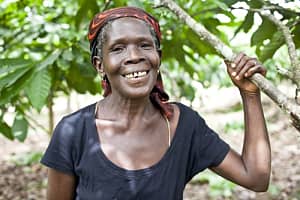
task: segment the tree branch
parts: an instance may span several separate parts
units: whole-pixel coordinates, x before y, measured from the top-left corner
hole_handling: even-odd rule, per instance
[[[282,32],[286,42],[288,48],[288,52],[290,59],[292,68],[291,70],[293,75],[291,79],[297,86],[297,88],[300,88],[300,63],[299,58],[297,55],[296,47],[289,29],[288,27],[275,17],[275,16],[268,12],[263,8],[264,9],[251,9],[255,11],[256,11],[261,15],[267,18],[274,23],[281,32]]]
[[[278,72],[278,73],[285,77],[289,79],[292,79],[293,77],[293,73],[290,71],[284,68],[278,66],[276,67]]]
[[[221,56],[227,60],[233,61],[236,55],[231,49],[215,36],[207,30],[204,26],[197,22],[192,18],[173,1],[171,0],[159,0],[158,6],[162,6],[167,8],[176,14],[178,18],[188,25],[196,34],[198,34],[201,39],[209,43],[217,52]],[[280,107],[294,117],[293,119],[297,120],[297,124],[300,124],[300,111],[300,107],[294,102],[290,101],[288,97],[279,90],[269,81],[259,74],[255,74],[249,79],[252,81]]]

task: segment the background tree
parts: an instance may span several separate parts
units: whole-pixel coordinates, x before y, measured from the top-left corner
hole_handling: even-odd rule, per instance
[[[199,39],[198,35],[185,24],[179,21],[176,15],[164,8],[154,8],[152,2],[141,0],[109,0],[103,1],[91,0],[87,1],[81,0],[29,0],[17,1],[1,0],[0,5],[0,115],[0,133],[10,139],[25,140],[29,126],[34,127],[38,126],[37,120],[29,114],[32,109],[39,111],[46,105],[49,111],[49,125],[47,129],[51,134],[53,127],[53,99],[62,94],[69,95],[71,91],[95,94],[101,92],[100,80],[90,62],[88,41],[86,37],[89,21],[95,13],[111,7],[128,5],[141,7],[150,12],[159,19],[163,34],[163,65],[162,69],[167,89],[173,97],[185,96],[189,101],[195,99],[195,89],[191,83],[195,81],[201,82],[205,88],[215,83],[224,86],[230,85],[230,81],[221,65],[222,61],[217,51],[207,41]],[[274,22],[262,14],[260,16],[256,15],[263,8],[280,17],[280,21],[290,30],[290,35],[295,45],[295,51],[299,51],[300,39],[299,7],[292,10],[270,2],[257,0],[247,1],[227,0],[223,1],[213,0],[202,1],[194,0],[176,0],[177,4],[186,10],[189,15],[199,22],[225,44],[230,46],[231,40],[240,33],[244,32],[251,36],[251,45],[255,50],[239,46],[235,46],[236,51],[243,50],[258,57],[269,70],[268,79],[278,85],[284,76],[277,74],[276,65],[283,71],[294,76],[293,83],[299,89],[299,76],[294,73],[299,67],[288,68],[287,51],[284,51],[287,43],[283,33]],[[232,13],[241,6],[243,5],[244,19]],[[15,113],[13,124],[6,119],[7,113]],[[272,58],[276,52],[285,55],[278,58]],[[258,18],[261,22],[258,27],[255,22]],[[299,61],[297,54],[292,57]]]

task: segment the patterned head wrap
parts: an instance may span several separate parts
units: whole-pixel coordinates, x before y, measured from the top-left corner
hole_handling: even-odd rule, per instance
[[[92,55],[95,48],[97,41],[96,43],[97,36],[100,30],[108,21],[124,17],[133,17],[144,21],[153,27],[159,42],[160,42],[161,38],[161,35],[159,23],[157,21],[154,17],[143,10],[139,8],[135,7],[120,7],[116,8],[110,9],[100,13],[96,14],[90,23],[89,28],[88,37],[90,44],[90,50],[92,51]]]

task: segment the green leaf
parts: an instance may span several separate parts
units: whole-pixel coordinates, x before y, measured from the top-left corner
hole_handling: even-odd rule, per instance
[[[0,76],[5,73],[9,73],[10,72],[18,69],[27,67],[28,66],[33,63],[29,60],[27,60],[20,58],[15,58],[11,59],[0,59],[0,67],[1,65],[0,72]]]
[[[82,93],[84,93],[88,91],[92,93],[92,94],[97,92],[97,89],[99,92],[99,88],[93,80],[94,80],[97,74],[96,74],[94,69],[90,66],[89,66],[82,64],[74,63],[71,67],[68,74],[67,74],[66,78],[68,85],[70,88],[74,88],[77,92]]]
[[[26,153],[18,154],[13,156],[12,158],[12,162],[13,162],[18,166],[29,166],[36,163],[40,163],[39,162],[44,154],[41,152],[28,152]]]
[[[226,11],[227,9],[228,11],[228,7],[226,3],[222,1],[218,1],[220,0],[213,2],[215,3],[217,7],[221,8],[221,9]]]
[[[0,90],[0,105],[6,104],[7,103],[15,96],[19,93],[21,89],[23,89],[28,82],[31,78],[33,74],[34,69],[32,68],[28,71],[21,77],[12,85],[9,87],[7,87],[2,90]]]
[[[0,133],[2,134],[7,138],[11,140],[15,139],[14,138],[14,134],[13,136],[11,128],[6,124],[8,123],[3,122],[1,118],[0,123]]]
[[[26,139],[28,130],[28,123],[26,119],[25,119],[23,115],[19,114],[17,115],[16,115],[12,128],[12,132],[15,138],[16,138],[21,142],[22,142]]]
[[[228,6],[230,6],[236,3],[237,2],[239,1],[237,0],[223,0],[224,3]]]
[[[5,87],[8,87],[12,85],[13,84],[29,70],[30,70],[30,67],[26,67],[28,68],[22,68],[18,69],[11,73],[7,74],[2,77],[0,77],[0,90]]]
[[[264,2],[260,0],[250,0],[252,1],[247,1],[247,4],[252,8],[261,8],[264,4]]]
[[[80,7],[76,15],[75,20],[75,25],[78,30],[79,28],[81,23],[86,16],[89,12],[90,10],[92,13],[92,15],[97,14],[95,13],[100,12],[100,10],[96,0],[89,0],[89,3],[85,3],[87,2],[83,0],[80,0]]]
[[[263,49],[259,52],[258,56],[260,61],[263,62],[268,59],[271,58],[274,54],[284,43],[285,42],[283,34],[279,31],[277,31],[273,36],[271,40],[267,45],[263,46]]]
[[[242,30],[246,33],[248,33],[248,32],[251,28],[253,26],[254,18],[254,12],[249,11],[246,16],[243,22],[236,31],[235,30],[234,36],[239,32]]]
[[[262,44],[264,40],[269,39],[272,37],[272,36],[277,30],[276,26],[269,20],[267,18],[263,17],[263,21],[262,23],[252,36],[251,39],[251,46],[257,45],[258,46]]]
[[[62,51],[61,49],[57,49],[55,50],[45,59],[40,63],[38,67],[39,67],[38,70],[42,70],[48,66],[49,65],[53,64],[57,59],[60,55]]]
[[[299,38],[300,34],[300,22],[296,27],[295,25],[294,31],[293,29],[292,33],[294,37],[293,38],[296,48],[300,48],[300,36]]]
[[[38,72],[34,74],[34,75],[25,89],[25,91],[30,101],[34,108],[36,108],[39,112],[41,109],[45,104],[50,91],[51,85],[51,77],[47,69],[45,69],[43,70]]]

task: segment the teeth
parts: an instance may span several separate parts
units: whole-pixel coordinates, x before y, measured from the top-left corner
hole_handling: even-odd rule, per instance
[[[141,72],[135,72],[125,75],[125,77],[129,79],[138,78],[146,75],[148,73],[145,71]]]

